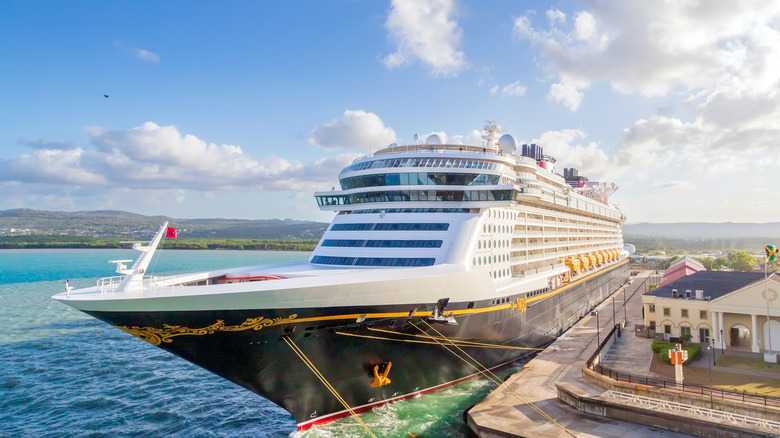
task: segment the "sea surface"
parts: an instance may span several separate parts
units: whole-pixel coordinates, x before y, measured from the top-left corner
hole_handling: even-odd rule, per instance
[[[52,295],[63,292],[66,278],[74,288],[93,286],[98,278],[117,275],[108,260],[135,259],[138,253],[132,250],[33,249],[29,250],[0,250],[0,437],[291,437],[298,438],[367,436],[363,428],[351,417],[299,432],[292,417],[284,410],[263,398],[181,359],[52,299]],[[467,429],[462,418],[462,411],[482,400],[496,386],[480,378],[430,394],[383,406],[360,416],[377,437],[407,437],[411,434],[428,437],[467,437]],[[165,274],[306,260],[310,253],[263,251],[174,251],[158,250],[148,270],[150,274]],[[508,375],[512,370],[502,370],[501,377]]]

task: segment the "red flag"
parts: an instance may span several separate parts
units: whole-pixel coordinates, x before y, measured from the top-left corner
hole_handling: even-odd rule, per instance
[[[177,231],[175,228],[171,227],[167,227],[165,238],[177,238]]]

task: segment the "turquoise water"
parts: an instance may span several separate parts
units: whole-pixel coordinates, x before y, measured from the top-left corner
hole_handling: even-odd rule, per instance
[[[92,286],[97,278],[116,275],[108,260],[136,258],[137,253],[131,250],[1,250],[0,255],[0,417],[0,437],[112,437],[116,436],[161,437],[363,437],[367,434],[354,419],[349,418],[295,433],[295,423],[288,413],[265,399],[205,371],[189,363],[51,299],[51,295],[64,291],[65,278],[76,288]],[[467,431],[462,419],[462,411],[485,397],[495,386],[483,379],[474,379],[463,384],[427,395],[384,406],[360,416],[377,437],[407,437],[410,432],[428,437],[466,437]],[[158,251],[150,267],[149,273],[161,274],[305,260],[310,253],[261,251],[164,251]]]

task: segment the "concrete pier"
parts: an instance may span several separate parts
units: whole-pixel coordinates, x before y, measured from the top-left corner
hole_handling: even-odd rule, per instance
[[[632,283],[619,290],[597,307],[598,318],[594,315],[586,316],[560,337],[551,347],[537,355],[525,368],[513,375],[483,401],[468,411],[466,417],[470,430],[480,437],[652,437],[661,433],[665,436],[777,436],[777,431],[749,425],[736,425],[709,415],[701,409],[691,415],[674,411],[674,406],[668,402],[662,407],[649,407],[611,395],[609,388],[593,383],[601,377],[589,371],[583,372],[587,361],[597,348],[597,336],[602,340],[615,323],[612,317],[614,311],[616,322],[626,319],[628,323],[611,354],[607,353],[602,363],[621,372],[647,376],[652,354],[650,347],[652,340],[634,336],[633,330],[636,323],[642,323],[641,298],[648,272],[639,275]],[[625,311],[622,306],[624,296],[629,297]],[[522,400],[515,396],[514,392],[521,395]],[[597,319],[601,326],[597,328]]]

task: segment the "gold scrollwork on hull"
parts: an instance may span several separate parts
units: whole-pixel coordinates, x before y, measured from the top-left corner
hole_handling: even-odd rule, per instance
[[[260,330],[267,327],[293,322],[298,315],[294,314],[286,318],[280,317],[272,319],[268,319],[264,317],[250,318],[238,325],[226,326],[222,320],[218,320],[213,324],[206,327],[198,328],[192,328],[175,325],[164,324],[162,328],[132,326],[134,327],[120,326],[115,327],[149,343],[158,346],[164,343],[171,343],[174,336],[195,335],[200,336],[210,334],[217,332],[232,332],[250,330]]]
[[[522,299],[519,298],[514,301],[510,303],[510,308],[514,310],[517,310],[521,312],[525,312],[527,308],[527,297],[524,296]]]

